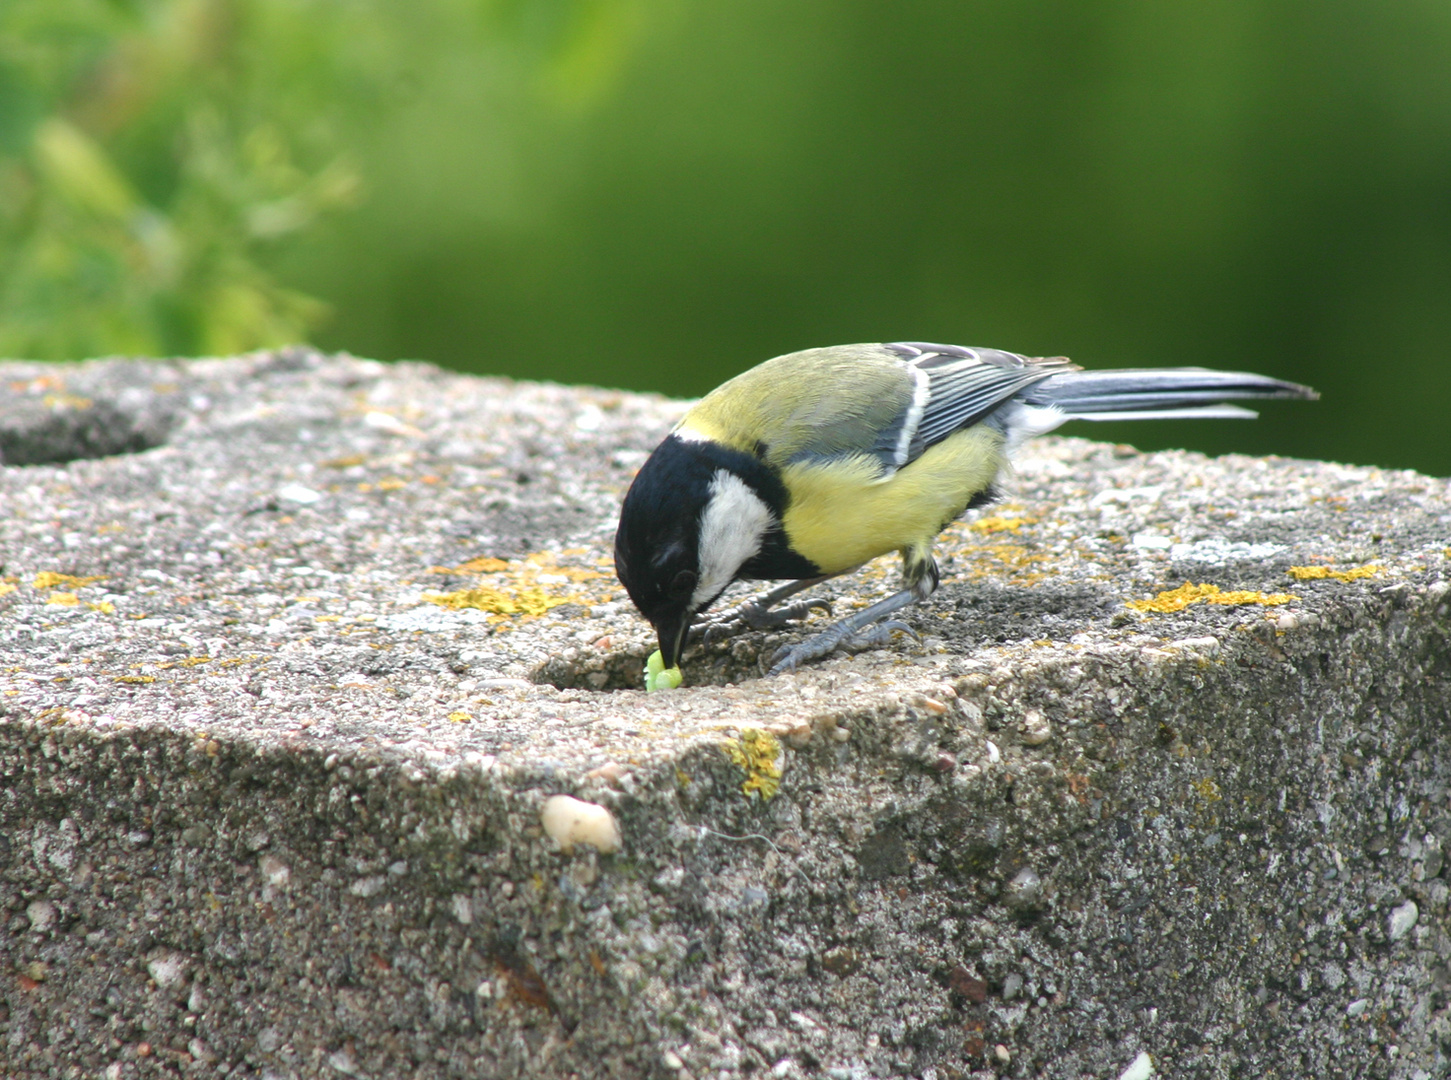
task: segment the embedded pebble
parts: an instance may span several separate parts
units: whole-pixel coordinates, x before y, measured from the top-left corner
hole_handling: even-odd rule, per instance
[[[162,988],[170,988],[184,981],[187,965],[187,959],[179,953],[167,952],[149,961],[147,965],[147,970],[153,980]]]
[[[273,855],[265,855],[259,861],[259,869],[269,885],[278,889],[286,887],[290,879],[290,867]]]
[[[572,853],[576,845],[583,844],[591,845],[602,854],[613,854],[622,848],[622,839],[614,817],[608,809],[597,804],[582,801],[566,795],[555,795],[546,800],[541,811],[541,822],[547,834],[558,842],[562,851]]]
[[[1388,935],[1391,941],[1395,941],[1405,936],[1416,925],[1419,915],[1419,909],[1415,901],[1409,899],[1392,910],[1388,918]]]
[[[361,878],[354,881],[349,888],[350,893],[355,896],[363,898],[370,898],[380,893],[386,884],[386,878],[380,875]]]
[[[1120,1075],[1119,1080],[1148,1080],[1155,1072],[1152,1060],[1147,1052],[1141,1052]]]
[[[1039,710],[1029,710],[1025,715],[1022,722],[1023,736],[1023,742],[1029,746],[1038,746],[1048,741],[1052,734],[1052,726]]]
[[[452,898],[451,905],[454,918],[459,924],[470,924],[473,920],[472,902],[469,896],[461,894],[455,894]]]
[[[38,900],[30,903],[26,909],[26,916],[30,923],[30,928],[37,932],[45,932],[55,921],[57,912],[54,904],[47,900]]]
[[[1009,908],[1020,909],[1031,908],[1040,901],[1042,893],[1042,878],[1032,867],[1022,867],[1008,883],[1004,891],[1004,902]]]

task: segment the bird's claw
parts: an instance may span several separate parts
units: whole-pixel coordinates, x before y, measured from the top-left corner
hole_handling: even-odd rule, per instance
[[[855,653],[887,645],[894,630],[904,632],[920,644],[921,638],[913,628],[901,620],[889,619],[856,631],[839,633],[833,628],[797,644],[779,648],[770,656],[768,677],[794,670],[806,663],[820,659],[838,650],[850,653]]]
[[[886,620],[861,630],[845,639],[836,646],[837,650],[854,654],[860,652],[883,647],[889,644],[892,632],[897,631],[905,633],[920,645],[921,637],[914,629],[903,621],[893,619]]]
[[[793,602],[773,610],[756,601],[747,601],[692,629],[691,637],[697,637],[707,646],[748,629],[757,630],[779,628],[791,622],[806,619],[812,610],[819,610],[830,616],[832,609],[830,602],[819,598]]]

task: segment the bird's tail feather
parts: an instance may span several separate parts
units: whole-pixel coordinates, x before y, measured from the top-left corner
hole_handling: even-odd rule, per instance
[[[1071,419],[1100,420],[1208,418],[1255,418],[1255,411],[1224,403],[1232,399],[1313,399],[1319,396],[1311,388],[1255,374],[1194,368],[1160,368],[1062,372],[1038,383],[1018,396],[1027,405],[1056,407]]]

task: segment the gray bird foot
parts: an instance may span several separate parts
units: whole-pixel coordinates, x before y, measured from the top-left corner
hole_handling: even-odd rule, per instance
[[[886,620],[875,625],[857,632],[844,640],[837,646],[837,651],[846,652],[852,654],[888,646],[893,632],[899,631],[908,635],[920,645],[922,639],[911,626],[899,620]]]
[[[771,666],[767,674],[773,676],[795,670],[804,664],[821,659],[838,650],[854,653],[888,645],[893,631],[902,631],[920,643],[920,638],[913,628],[901,621],[893,619],[884,621],[860,630],[845,621],[795,646],[782,646],[771,658]]]
[[[806,619],[812,610],[820,610],[830,616],[831,604],[823,599],[799,600],[772,610],[769,603],[763,602],[765,598],[756,598],[727,610],[692,628],[691,638],[699,637],[706,646],[747,630],[761,630],[779,628],[792,622]]]

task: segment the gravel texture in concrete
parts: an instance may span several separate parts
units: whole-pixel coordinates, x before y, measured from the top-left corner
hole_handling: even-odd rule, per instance
[[[620,495],[682,406],[646,395],[508,382],[293,350],[220,360],[0,366],[0,1076],[9,1077],[797,1077],[1119,1077],[1147,1052],[1161,1076],[1445,1078],[1451,1068],[1451,917],[1443,852],[1451,839],[1450,483],[1408,473],[1291,460],[1152,454],[1065,437],[1029,446],[1004,502],[955,524],[942,539],[943,588],[905,616],[922,636],[765,681],[759,660],[801,632],[749,634],[687,654],[682,689],[647,695],[637,688],[652,639],[614,579],[608,554]],[[896,587],[891,559],[816,590],[847,611]]]

